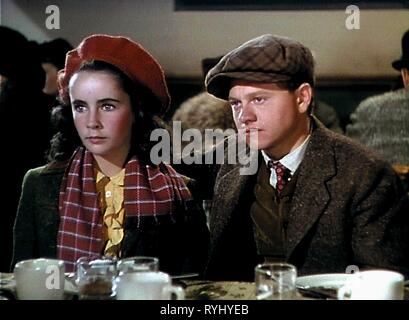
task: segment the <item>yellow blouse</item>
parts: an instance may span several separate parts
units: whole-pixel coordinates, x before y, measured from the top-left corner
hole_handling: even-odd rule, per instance
[[[96,169],[96,188],[98,193],[103,214],[103,220],[104,224],[103,229],[103,238],[104,242],[103,253],[104,255],[120,257],[120,246],[124,236],[123,224],[125,211],[124,208],[124,185],[125,169],[123,169],[116,175],[112,177],[105,176],[102,172]]]

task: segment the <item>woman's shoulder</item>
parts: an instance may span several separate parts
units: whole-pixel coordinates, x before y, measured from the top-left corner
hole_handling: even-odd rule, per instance
[[[63,175],[68,165],[68,161],[63,161],[65,162],[53,162],[39,167],[33,168],[27,171],[26,176],[27,177],[31,177],[52,176],[58,176]]]

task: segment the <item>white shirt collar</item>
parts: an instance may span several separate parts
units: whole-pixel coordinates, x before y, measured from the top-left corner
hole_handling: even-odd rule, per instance
[[[302,144],[279,160],[274,160],[279,162],[283,165],[290,170],[291,176],[296,171],[300,164],[303,159],[307,146],[311,136],[310,133],[306,138]],[[277,182],[277,178],[275,170],[271,170],[270,179],[270,183],[274,188]],[[262,149],[261,151],[262,155],[267,166],[268,161],[272,160]]]

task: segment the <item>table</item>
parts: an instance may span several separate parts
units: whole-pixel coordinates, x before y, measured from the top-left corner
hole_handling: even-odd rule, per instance
[[[191,280],[183,280],[185,281],[180,281],[182,286],[185,290],[186,295],[186,299],[191,300],[255,300],[255,288],[254,283],[248,282],[233,282],[221,281],[215,282],[211,281]]]
[[[255,300],[255,287],[253,282],[243,282],[221,281],[191,280],[173,280],[174,284],[182,286],[184,288],[187,300]],[[14,295],[14,284],[13,275],[9,273],[0,273],[0,289],[7,291],[5,298],[10,298],[10,293]],[[76,298],[72,288],[69,289],[66,295],[67,299],[71,299]],[[409,300],[409,286],[405,286],[405,300]],[[300,299],[305,300],[306,298],[300,295]]]
[[[255,287],[254,283],[250,282],[210,281],[190,280],[179,280],[175,285],[180,285],[185,289],[186,299],[191,300],[256,300],[255,291]],[[300,293],[296,300],[317,300],[317,298],[311,298],[315,295],[309,295]],[[409,286],[406,285],[404,293],[404,300],[409,300]],[[318,300],[334,300],[334,298],[321,298]]]

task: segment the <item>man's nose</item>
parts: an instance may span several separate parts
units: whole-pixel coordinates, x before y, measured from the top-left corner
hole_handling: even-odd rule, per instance
[[[244,105],[243,106],[241,112],[239,116],[239,121],[243,124],[247,125],[250,122],[252,122],[256,120],[256,117],[254,111],[250,105],[248,104]]]

